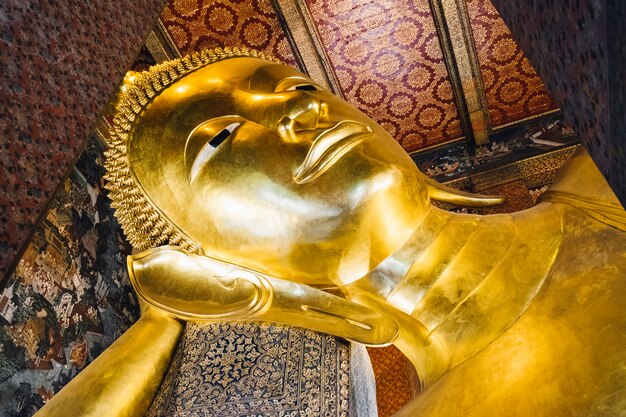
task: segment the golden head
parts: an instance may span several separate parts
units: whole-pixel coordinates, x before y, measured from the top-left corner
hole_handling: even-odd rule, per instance
[[[305,75],[290,67],[248,50],[214,50],[162,64],[141,75],[122,99],[108,156],[108,184],[117,214],[131,243],[140,250],[168,244],[237,264],[280,278],[313,284],[348,283],[366,274],[405,242],[428,213],[429,202],[426,182],[410,158],[392,137],[371,119],[346,102],[326,91]]]

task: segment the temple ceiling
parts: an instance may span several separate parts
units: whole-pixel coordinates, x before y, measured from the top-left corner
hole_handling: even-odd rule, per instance
[[[383,125],[410,154],[420,169],[437,180],[465,190],[486,192],[508,196],[507,205],[482,212],[510,212],[530,207],[551,181],[556,172],[574,153],[578,140],[571,130],[562,123],[560,113],[541,80],[489,0],[401,0],[397,1],[329,0],[253,0],[175,1],[169,0],[132,67],[140,72],[158,62],[211,47],[247,47],[261,50],[301,69]],[[60,173],[51,176],[39,199],[41,204],[21,204],[21,232],[11,231],[25,239],[30,225],[39,217],[43,219],[23,253],[25,261],[36,259],[38,250],[45,246],[45,253],[55,253],[56,248],[44,242],[55,237],[40,231],[64,228],[77,202],[64,203],[70,196],[83,205],[79,220],[87,223],[100,221],[96,206],[108,207],[99,191],[99,162],[94,164],[89,151],[102,144],[98,137],[104,135],[113,109],[109,107],[81,159],[91,161],[73,169],[55,195],[53,191]],[[379,407],[382,415],[389,415],[417,392],[403,355],[391,348],[373,357],[379,388]],[[96,255],[93,233],[77,229],[72,231],[93,259]],[[45,215],[41,215],[44,200],[53,194],[53,201]],[[112,282],[108,291],[118,292],[119,282]],[[59,250],[58,259],[64,261],[70,255]],[[18,251],[16,243],[11,242],[13,255]],[[112,244],[122,245],[116,234]],[[94,330],[103,324],[94,322]]]
[[[414,158],[422,170],[440,181],[453,182],[467,189],[476,188],[470,178],[475,173],[547,154],[549,159],[536,164],[530,171],[548,172],[543,183],[547,183],[562,161],[563,149],[578,141],[559,121],[559,113],[538,76],[516,43],[489,0],[411,0],[372,2],[360,0],[332,1],[295,0],[203,1],[170,1],[166,4],[135,65],[135,69],[146,69],[148,65],[205,48],[220,46],[245,46],[262,50],[308,73],[316,80],[350,101],[385,127]],[[5,277],[14,269],[19,255],[59,184],[80,150],[77,137],[83,137],[87,124],[81,122],[81,131],[59,128],[58,141],[49,141],[55,156],[41,155],[41,147],[32,147],[28,140],[51,130],[36,121],[40,111],[33,115],[35,122],[15,118],[24,127],[13,145],[29,163],[18,164],[7,159],[4,185],[7,226],[0,243],[6,250],[2,257],[1,268]],[[28,91],[15,86],[7,89],[15,103],[25,103],[29,100],[19,98]],[[9,62],[11,76],[4,81],[25,85],[16,66]],[[40,160],[53,165],[51,175],[31,171]],[[50,45],[54,56],[63,40]],[[28,47],[15,44],[15,51],[27,51]],[[123,56],[132,56],[132,51],[123,49]],[[76,83],[84,82],[84,77],[73,77]],[[66,91],[86,91],[75,86]],[[87,57],[80,68],[89,67]],[[103,125],[97,130],[102,133],[107,127]],[[12,109],[21,112],[19,104]]]
[[[528,198],[550,182],[557,169],[573,154],[579,140],[563,122],[559,111],[540,78],[489,0],[429,0],[373,1],[359,0],[331,1],[327,0],[187,1],[169,0],[166,5],[142,55],[158,61],[214,47],[246,47],[260,50],[302,70],[330,90],[346,99],[387,129],[413,158],[420,169],[437,180],[469,191],[486,191],[514,181],[522,181],[528,190]]]
[[[456,141],[476,139],[484,143],[484,137],[510,126],[557,111],[545,87],[489,0],[449,1],[410,0],[373,2],[361,0],[339,1],[293,0],[266,0],[242,2],[220,0],[216,1],[169,1],[160,17],[162,31],[177,54],[187,54],[207,48],[244,46],[263,51],[301,69],[355,105],[390,131],[409,153]],[[461,7],[459,14],[453,13],[449,2]],[[457,38],[462,38],[466,48],[457,47]]]
[[[142,59],[171,58],[215,47],[245,47],[260,50],[298,68],[384,126],[412,157],[422,171],[437,180],[461,189],[507,196],[507,202],[501,207],[473,211],[487,214],[517,211],[531,207],[547,187],[558,170],[575,152],[578,141],[571,129],[564,125],[558,109],[541,80],[489,0],[415,0],[385,1],[345,0],[168,1],[157,26],[134,68],[142,71]],[[390,347],[369,352],[376,376],[378,411],[381,416],[391,415],[418,393],[412,368],[397,349]]]

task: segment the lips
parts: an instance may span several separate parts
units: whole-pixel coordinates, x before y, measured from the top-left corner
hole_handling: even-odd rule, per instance
[[[331,128],[323,132],[315,139],[306,156],[303,163],[299,166],[293,178],[296,183],[303,184],[316,179],[321,175],[335,162],[372,132],[371,128],[360,123],[348,120],[346,121],[341,121]]]

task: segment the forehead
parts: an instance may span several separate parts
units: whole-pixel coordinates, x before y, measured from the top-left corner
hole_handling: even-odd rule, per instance
[[[212,89],[217,92],[226,93],[230,92],[234,89],[253,92],[274,92],[278,84],[286,78],[298,78],[310,81],[309,77],[292,67],[253,57],[237,57],[210,64],[186,76],[174,83],[174,87],[183,90],[201,87]]]

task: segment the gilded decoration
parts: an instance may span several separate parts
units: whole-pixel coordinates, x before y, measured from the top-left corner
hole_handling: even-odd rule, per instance
[[[495,128],[548,112],[556,109],[556,105],[552,100],[543,83],[515,40],[504,22],[497,12],[490,0],[467,0],[467,6],[473,33],[492,126]]]
[[[129,277],[143,305],[141,319],[43,408],[40,415],[53,416],[143,415],[166,373],[183,332],[182,321],[271,322],[306,328],[374,346],[394,344],[415,366],[423,392],[399,411],[398,416],[509,415],[512,409],[521,416],[577,414],[592,415],[611,409],[626,416],[626,404],[620,394],[626,383],[626,372],[622,367],[626,342],[623,280],[626,215],[588,155],[580,150],[562,170],[536,206],[523,211],[489,216],[453,213],[432,207],[431,200],[479,208],[503,203],[503,198],[454,191],[425,176],[388,132],[359,110],[320,87],[304,74],[247,50],[212,50],[169,62],[138,78],[121,103],[107,164],[109,187],[121,221],[145,247],[158,246],[128,258]],[[263,350],[247,347],[250,333],[227,344],[207,339],[206,351],[201,343],[187,344],[183,355],[221,353],[224,370],[218,376],[207,368],[218,359],[199,359],[203,385],[224,390],[223,377],[231,383],[248,379],[241,363],[258,361]],[[331,365],[322,352],[310,355],[304,341],[304,359],[324,357],[324,372]]]
[[[430,0],[433,16],[452,84],[457,105],[462,110],[459,114],[463,130],[468,136],[472,137],[474,143],[485,145],[489,140],[490,126],[484,96],[484,90],[479,74],[478,63],[468,20],[465,0]]]
[[[547,183],[550,183],[552,178],[557,174],[559,170],[577,151],[580,145],[574,145],[558,150],[553,151],[542,155],[527,159],[518,161],[517,165],[529,188],[541,187]]]
[[[0,313],[6,322],[0,352],[1,398],[9,398],[7,415],[26,415],[47,401],[43,415],[143,415],[159,384],[159,393],[150,412],[165,415],[259,415],[241,405],[260,405],[262,415],[274,415],[278,401],[284,408],[278,415],[348,413],[347,384],[348,354],[340,352],[345,341],[312,331],[257,323],[262,320],[289,323],[373,344],[396,343],[419,370],[426,392],[402,410],[402,415],[497,414],[501,409],[535,416],[540,409],[554,415],[573,410],[586,415],[607,409],[624,414],[619,388],[626,380],[619,372],[623,347],[622,276],[625,214],[584,154],[579,154],[549,190],[545,183],[576,151],[565,143],[528,134],[532,146],[552,146],[553,152],[528,158],[471,178],[469,187],[509,196],[505,206],[477,209],[477,213],[507,213],[528,208],[525,213],[487,217],[446,215],[428,207],[428,200],[449,192],[428,179],[402,183],[401,192],[378,201],[354,204],[378,215],[349,229],[363,231],[368,223],[378,225],[354,239],[360,244],[343,253],[340,261],[313,277],[276,268],[284,258],[273,264],[254,253],[227,259],[239,273],[225,276],[209,268],[191,273],[174,262],[150,280],[131,280],[143,303],[142,318],[91,366],[85,366],[134,319],[137,307],[115,249],[128,250],[96,184],[88,180],[87,195],[81,189],[81,170],[72,173],[58,197],[76,201],[55,202],[9,283],[0,296]],[[187,234],[186,224],[172,222],[159,206],[148,205],[151,196],[129,186],[132,176],[123,163],[123,137],[156,95],[212,60],[207,51],[158,68],[138,82],[121,107],[110,157],[110,181],[119,216],[133,242],[144,249],[168,243],[176,246],[130,258],[131,276],[138,258],[173,252],[201,264],[207,242]],[[343,164],[359,168],[333,182],[344,196],[355,190],[347,180],[364,171],[353,154],[419,175],[393,147],[369,147],[360,139],[378,128],[348,119],[329,125],[315,125],[320,136],[307,136],[298,128],[316,118],[299,119],[292,105],[276,129],[281,141],[302,147],[315,139],[298,168],[288,176],[298,187],[321,184]],[[251,45],[294,63],[269,3],[252,1],[253,18],[242,18],[246,4],[222,1],[206,4],[193,1],[176,5],[196,8],[171,14],[179,41],[190,49],[227,43]],[[528,85],[518,77],[492,86],[500,110],[518,115],[498,127],[522,120],[516,106],[531,114],[546,96],[527,94]],[[511,151],[527,151],[527,143],[518,148],[495,141],[454,163],[433,163],[431,175],[458,175],[467,165],[507,159]],[[496,37],[485,56],[502,67],[498,78],[508,71],[507,62],[530,78],[533,72],[511,39]],[[353,87],[365,112],[382,107],[400,119],[409,104],[385,104],[386,83],[379,80]],[[383,66],[380,49],[370,48],[371,38],[355,45],[335,45],[359,65],[374,54],[373,74],[395,74],[401,61],[390,59]],[[301,383],[309,397],[288,398],[292,361],[286,348],[301,344]],[[322,90],[308,79],[303,90],[298,82],[269,92],[324,97]],[[185,23],[200,18],[211,33],[200,40],[185,35]],[[229,292],[247,296],[232,303],[236,313],[256,323],[226,323]],[[560,389],[558,398],[528,374],[547,376]],[[323,258],[300,248],[309,268],[321,265]],[[375,15],[361,10],[360,24],[373,21],[375,29],[385,28]],[[79,370],[84,371],[58,398],[50,397]],[[196,315],[222,323],[180,325]],[[418,212],[396,211],[410,206],[397,195],[412,196]],[[422,128],[434,109],[423,107],[416,124]],[[458,194],[456,202],[499,200]],[[307,109],[326,116],[328,108],[314,101]],[[350,135],[360,136],[342,149],[333,146]],[[357,255],[385,247],[366,262]],[[473,382],[459,399],[458,386],[471,378]],[[374,195],[385,181],[376,181],[376,187],[359,187]],[[192,288],[194,275],[211,285]],[[213,53],[220,60],[234,55],[222,50]],[[420,224],[399,223],[418,214]],[[113,315],[124,322],[121,327],[110,326]],[[284,146],[281,162],[293,157]],[[328,189],[318,192],[325,200],[333,195]],[[249,231],[257,232],[263,225],[257,220]],[[283,333],[301,332],[284,342]],[[188,221],[201,217],[191,208]],[[279,196],[293,203],[295,194]],[[278,240],[285,241],[294,234],[283,233]],[[67,214],[74,205],[84,212]],[[264,57],[246,50],[240,55]],[[215,128],[203,123],[201,133]],[[537,402],[525,402],[531,392]],[[85,248],[95,259],[80,253]],[[356,6],[352,1],[337,8]],[[98,308],[87,308],[96,299]],[[265,199],[253,211],[272,199]]]
[[[301,329],[277,325],[248,323],[220,324],[189,323],[161,388],[146,417],[158,417],[261,416],[265,417],[310,416],[347,417],[349,413],[350,381],[350,347],[347,342],[337,338]]]
[[[193,252],[201,252],[200,247],[175,225],[168,220],[155,205],[150,202],[132,174],[126,157],[128,137],[133,121],[154,96],[179,78],[211,62],[238,55],[247,56],[256,56],[267,59],[274,59],[266,56],[261,52],[236,49],[219,49],[207,50],[175,60],[152,66],[150,70],[142,73],[121,98],[110,134],[108,145],[106,164],[108,173],[104,177],[110,192],[109,196],[127,238],[134,247],[144,250],[166,243],[172,244]]]

